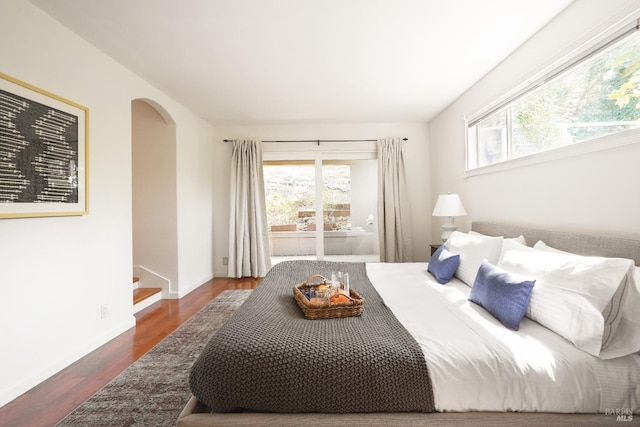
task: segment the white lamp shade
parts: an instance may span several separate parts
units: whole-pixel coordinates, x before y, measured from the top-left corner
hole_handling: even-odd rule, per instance
[[[445,195],[439,195],[434,209],[432,215],[435,216],[440,216],[451,217],[464,216],[467,214],[461,201],[460,197],[456,194],[449,194]]]

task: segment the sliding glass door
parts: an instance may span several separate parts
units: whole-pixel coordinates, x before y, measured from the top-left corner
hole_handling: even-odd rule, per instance
[[[322,170],[323,192],[322,196],[324,229],[323,234],[323,251],[324,259],[336,260],[375,262],[379,261],[377,246],[377,228],[375,223],[377,204],[377,160],[324,160],[322,164]]]
[[[265,190],[270,237],[272,264],[289,259],[309,259],[375,262],[379,261],[376,218],[377,194],[377,161],[373,159],[318,159],[309,160],[264,161]]]
[[[315,222],[316,188],[315,165],[313,161],[273,161],[264,163],[263,168],[265,184],[265,196],[270,239],[270,250],[272,257],[272,264],[285,259],[316,259],[316,235],[311,228],[311,223]]]

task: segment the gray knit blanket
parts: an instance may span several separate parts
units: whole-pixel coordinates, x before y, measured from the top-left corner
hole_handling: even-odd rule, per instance
[[[214,335],[192,367],[190,374],[190,388],[194,396],[214,412],[231,412],[246,411],[292,413],[312,412],[328,413],[381,412],[434,412],[433,393],[428,370],[421,348],[386,306],[366,275],[366,264],[313,261],[290,261],[275,265],[250,297]],[[316,273],[329,278],[332,271],[349,271],[351,285],[364,299],[364,310],[361,316],[333,319],[307,320],[294,299],[292,287]]]

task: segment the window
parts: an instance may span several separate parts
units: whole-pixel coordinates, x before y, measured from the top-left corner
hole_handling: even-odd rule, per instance
[[[640,127],[640,33],[634,26],[605,41],[581,57],[535,82],[527,88],[501,103],[495,108],[480,114],[468,121],[467,130],[467,171],[498,163],[623,132]]]

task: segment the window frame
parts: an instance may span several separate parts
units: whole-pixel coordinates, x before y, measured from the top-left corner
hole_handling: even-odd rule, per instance
[[[470,156],[477,155],[478,142],[477,137],[477,126],[480,122],[503,109],[509,114],[509,106],[547,82],[587,60],[612,44],[635,32],[640,33],[640,15],[637,11],[630,15],[571,50],[527,79],[522,83],[471,115],[464,117],[465,171],[465,178],[499,171],[517,168],[532,164],[536,164],[631,144],[639,142],[640,138],[640,129],[632,129],[576,143],[541,151],[517,158],[512,158],[510,135],[507,136],[507,159],[484,166],[470,168]],[[472,139],[470,129],[475,126],[476,133]],[[512,126],[509,119],[506,126]]]
[[[322,168],[323,162],[330,161],[365,160],[374,160],[378,159],[376,142],[366,141],[368,142],[324,142],[320,145],[296,142],[262,143],[262,162],[276,163],[306,162],[314,164],[316,171],[316,187],[320,189],[323,185]],[[324,260],[325,255],[324,240],[324,227],[316,227],[315,233],[316,247],[316,255],[318,260]],[[323,202],[322,195],[317,192],[315,204],[316,213],[315,224],[323,224]]]

